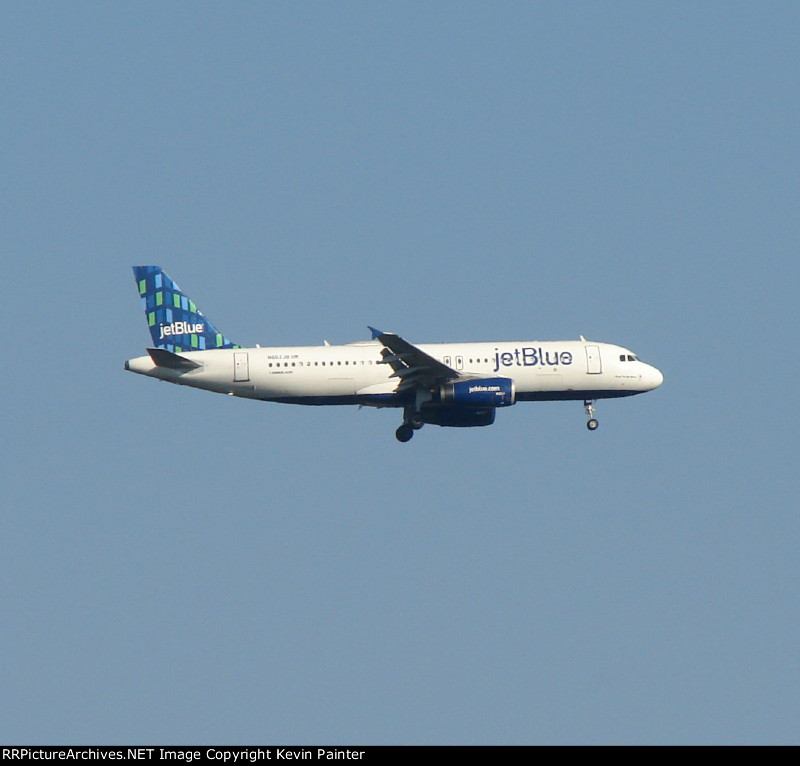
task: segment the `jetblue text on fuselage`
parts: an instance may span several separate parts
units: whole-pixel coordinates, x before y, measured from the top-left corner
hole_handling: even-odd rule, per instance
[[[205,327],[203,323],[194,324],[187,322],[180,321],[167,325],[160,325],[160,340],[168,336],[190,334],[203,334]]]
[[[571,365],[573,361],[572,353],[567,351],[543,351],[541,347],[520,347],[510,351],[500,352],[497,348],[494,359],[495,363],[494,371],[498,372],[501,367],[520,366],[548,366]]]

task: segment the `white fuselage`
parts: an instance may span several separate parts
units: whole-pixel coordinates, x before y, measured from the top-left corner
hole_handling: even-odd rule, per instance
[[[363,404],[377,406],[404,406],[409,396],[395,394],[398,381],[389,365],[382,363],[380,341],[335,346],[263,347],[182,352],[181,356],[198,364],[194,369],[186,370],[156,365],[149,355],[129,360],[125,366],[128,370],[171,382],[221,393],[262,400],[314,405],[333,404]],[[581,340],[577,341],[538,341],[437,344],[418,345],[421,350],[465,376],[473,378],[509,378],[514,381],[517,401],[565,399],[585,400],[627,396],[648,391],[660,386],[664,378],[657,369],[638,360],[631,351],[616,345]]]

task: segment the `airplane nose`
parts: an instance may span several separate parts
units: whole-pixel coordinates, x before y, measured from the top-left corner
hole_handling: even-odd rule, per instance
[[[664,379],[661,371],[656,368],[651,366],[648,372],[648,381],[651,386],[651,389],[655,389],[662,385]]]

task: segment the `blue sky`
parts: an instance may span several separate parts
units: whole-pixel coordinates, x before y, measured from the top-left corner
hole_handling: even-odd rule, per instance
[[[800,11],[795,3],[154,3],[4,3],[1,86],[3,322],[9,347],[3,377],[0,740],[7,743],[442,744],[655,743],[797,744],[800,718],[797,391],[798,104]],[[590,338],[626,345],[665,372],[664,387],[643,397],[599,403],[600,430],[589,434],[580,403],[520,404],[483,429],[426,428],[407,446],[395,442],[396,411],[304,408],[248,402],[165,385],[123,372],[124,359],[142,354],[149,338],[129,267],[150,262],[163,266],[225,334],[240,344],[309,344],[366,339],[368,322],[415,342]]]

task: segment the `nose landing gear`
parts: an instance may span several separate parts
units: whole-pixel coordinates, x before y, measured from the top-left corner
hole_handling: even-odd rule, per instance
[[[585,400],[584,405],[585,411],[588,418],[587,427],[591,432],[598,428],[599,424],[598,420],[595,417],[595,410],[594,405],[596,400]]]

